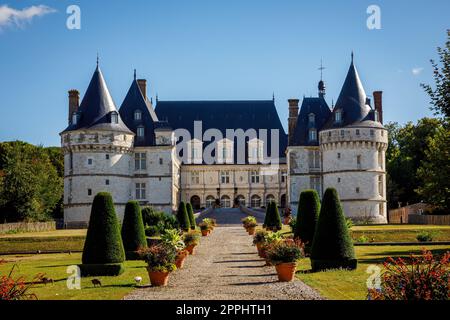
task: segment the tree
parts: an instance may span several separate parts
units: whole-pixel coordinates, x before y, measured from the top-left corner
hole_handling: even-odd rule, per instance
[[[320,212],[311,249],[311,263],[313,271],[342,268],[355,269],[357,265],[353,244],[345,219],[338,195],[336,189],[332,188],[328,188],[325,192],[323,198]]]
[[[444,48],[438,47],[437,50],[441,66],[432,59],[430,60],[433,68],[433,75],[435,83],[435,88],[433,88],[429,85],[425,84],[421,84],[421,85],[430,97],[431,109],[435,111],[435,115],[442,115],[446,123],[448,123],[450,119],[450,28],[447,31],[447,40]]]
[[[281,218],[278,209],[277,204],[273,201],[268,203],[267,207],[265,222],[266,227],[273,230],[281,230],[282,226]]]
[[[196,226],[195,218],[194,215],[193,208],[191,204],[192,203],[188,203],[187,202],[186,207],[188,214],[190,224],[190,228],[193,230],[195,230]]]
[[[320,210],[320,199],[318,194],[316,190],[306,190],[300,193],[297,215],[297,219],[295,228],[294,233],[294,238],[299,238],[304,244],[305,242],[307,248],[311,246],[313,239],[317,221]]]
[[[123,265],[125,258],[125,253],[120,231],[119,223],[115,211],[111,194],[104,192],[100,192],[95,197],[92,205],[90,219],[82,257],[82,263],[80,266],[82,276],[117,275],[121,274],[124,270]]]
[[[138,259],[137,251],[141,248],[147,247],[147,243],[145,233],[141,210],[138,201],[129,201],[126,205],[125,210],[121,233],[123,243],[127,260],[134,260]]]
[[[30,144],[19,141],[8,142],[0,143],[0,170],[2,177],[2,184],[0,190],[0,221],[40,221],[49,219],[55,207],[62,196],[63,192],[63,178],[58,173],[45,149],[41,147],[37,147]]]
[[[187,211],[186,206],[184,202],[180,202],[177,214],[177,218],[179,222],[180,228],[185,231],[189,231],[190,227],[189,217]]]
[[[441,209],[449,211],[450,207],[450,166],[449,162],[450,156],[450,130],[442,126],[437,132],[434,137],[428,139],[429,148],[426,152],[427,160],[423,162],[418,171],[419,178],[423,180],[423,185],[418,188],[417,192],[423,197],[426,202],[434,205]]]

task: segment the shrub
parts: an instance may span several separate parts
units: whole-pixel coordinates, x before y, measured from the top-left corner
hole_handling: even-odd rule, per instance
[[[369,240],[365,235],[361,235],[360,237],[356,239],[356,242],[361,243],[365,243],[369,242]]]
[[[162,242],[172,246],[178,251],[182,250],[185,248],[185,244],[180,233],[177,229],[168,229],[170,230],[165,230],[165,231],[161,236],[161,240]]]
[[[283,238],[280,232],[268,232],[266,236],[265,237],[265,241],[263,244],[267,246],[278,242],[283,240]]]
[[[253,240],[253,244],[255,245],[259,243],[261,243],[261,244],[266,242],[266,238],[268,234],[268,232],[264,230],[257,230],[255,234]]]
[[[145,235],[149,237],[155,237],[160,235],[161,233],[160,226],[147,226],[145,229]]]
[[[278,209],[278,207],[275,202],[270,202],[268,206],[268,207],[266,215],[266,227],[272,230],[281,230],[282,228],[282,224],[280,215]]]
[[[175,247],[166,243],[160,243],[140,250],[139,253],[144,261],[147,263],[149,271],[162,272],[170,272],[176,270],[175,262],[177,255],[177,251]]]
[[[269,246],[266,252],[268,258],[273,264],[288,263],[296,262],[300,258],[304,257],[303,245],[300,241],[286,240],[284,241],[280,241],[273,244]]]
[[[345,221],[348,229],[351,230],[351,229],[354,225],[353,220],[350,218],[345,218]]]
[[[117,217],[115,211],[112,198],[110,194],[106,192],[100,192],[95,197],[92,206],[88,229],[84,246],[82,257],[82,265],[80,265],[82,276],[89,275],[95,276],[100,275],[104,275],[103,271],[111,275],[108,271],[112,269],[105,264],[119,264],[115,270],[119,273],[123,271],[122,263],[125,258],[125,254]],[[92,270],[88,265],[100,265]],[[105,265],[105,269],[101,269],[101,265]]]
[[[177,214],[177,218],[179,223],[180,228],[185,231],[188,231],[190,228],[189,216],[188,215],[185,203],[184,202],[180,202]]]
[[[138,258],[136,252],[141,248],[147,247],[147,243],[145,233],[141,210],[138,201],[129,201],[126,205],[125,210],[121,233],[122,238],[126,256],[127,260],[133,260]]]
[[[357,265],[357,261],[355,257],[354,249],[352,240],[350,236],[337,192],[334,188],[328,188],[325,192],[323,199],[315,233],[311,249],[311,263],[313,271],[341,268],[355,269]]]
[[[36,295],[28,292],[32,288],[33,282],[38,279],[37,275],[34,280],[30,283],[25,283],[25,279],[22,277],[15,279],[12,276],[12,274],[16,265],[14,265],[8,275],[4,275],[0,276],[0,301],[7,300],[24,300],[37,299]]]
[[[435,258],[430,251],[424,250],[421,256],[415,256],[411,255],[409,259],[397,258],[398,259],[388,258],[384,264],[384,271],[381,277],[381,288],[377,289],[369,289],[368,298],[375,300],[449,300],[450,296],[450,252],[445,253],[440,259]]]
[[[292,233],[294,233],[296,226],[297,222],[297,218],[295,217],[293,217],[289,223],[289,227],[290,227]]]
[[[216,225],[216,220],[214,219],[209,218],[205,218],[201,221],[204,223],[208,225],[209,229],[213,229]]]
[[[246,217],[241,220],[243,224],[243,226],[247,228],[250,223],[255,223],[256,225],[256,218],[253,216],[248,216]]]
[[[177,229],[179,228],[179,224],[176,216],[172,214],[166,214],[164,218],[165,219],[164,222],[165,229]]]
[[[200,222],[198,226],[199,226],[201,230],[210,230],[211,228],[210,224],[209,224],[205,222]]]
[[[433,241],[434,233],[429,231],[421,231],[416,237],[416,239],[420,242],[429,242]]]
[[[188,214],[189,219],[190,227],[193,231],[194,229],[195,231],[196,225],[194,214],[193,208],[191,204],[192,203],[188,203],[187,202],[186,207]]]
[[[186,246],[195,245],[197,245],[199,242],[200,237],[198,233],[196,232],[188,232],[183,235],[183,240]]]
[[[154,226],[158,224],[160,222],[165,220],[165,216],[164,212],[155,211],[153,207],[149,206],[142,208],[142,214],[144,225]]]
[[[301,192],[298,206],[297,222],[294,234],[294,239],[299,239],[306,245],[308,250],[312,243],[320,209],[320,199],[318,194],[316,190],[306,190]]]

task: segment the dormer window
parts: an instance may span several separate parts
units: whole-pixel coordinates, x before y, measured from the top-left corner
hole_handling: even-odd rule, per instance
[[[308,120],[310,125],[313,126],[315,125],[315,116],[312,112],[310,115],[309,113]]]
[[[136,110],[134,113],[134,120],[141,120],[142,118],[142,112],[140,110]]]
[[[374,111],[374,121],[379,122],[379,112],[378,111]]]
[[[144,137],[145,131],[143,126],[139,126],[138,128],[137,126],[137,137]]]
[[[72,115],[72,125],[77,125],[78,121],[78,113],[76,112],[75,111]]]
[[[111,123],[116,124],[118,123],[118,116],[117,112],[112,112],[111,115]]]
[[[316,141],[317,139],[317,133],[316,129],[310,129],[309,132],[309,141]]]
[[[335,122],[338,123],[342,122],[342,112],[343,111],[339,110],[335,112]]]

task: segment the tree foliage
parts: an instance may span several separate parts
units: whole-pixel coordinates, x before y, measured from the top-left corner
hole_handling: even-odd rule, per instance
[[[316,190],[306,190],[301,192],[298,206],[297,217],[297,221],[294,232],[294,238],[298,238],[309,247],[310,247],[312,243],[317,222],[320,210],[320,199],[318,194]]]
[[[188,203],[187,202],[186,207],[188,213],[190,225],[190,228],[195,231],[196,225],[194,214],[193,208],[191,204],[192,203]]]
[[[189,231],[190,227],[190,222],[188,214],[185,203],[184,202],[180,202],[177,214],[177,217],[180,227],[183,231]]]
[[[122,225],[121,234],[126,255],[127,260],[131,260],[136,258],[136,253],[139,249],[147,247],[147,243],[145,233],[141,210],[138,201],[129,201],[126,205],[125,210],[124,217]]]

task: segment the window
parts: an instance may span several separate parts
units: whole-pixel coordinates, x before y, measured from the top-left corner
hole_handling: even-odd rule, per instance
[[[343,131],[342,129],[340,132],[341,137],[344,137],[345,133],[344,129]]]
[[[257,147],[253,147],[255,148],[252,148],[252,158],[255,158],[255,160],[258,156],[258,151]]]
[[[336,123],[340,123],[342,120],[342,111],[338,110],[340,111],[336,111],[335,116],[335,121]]]
[[[236,199],[237,199],[238,204],[242,206],[245,206],[246,203],[245,198],[243,195],[238,195]]]
[[[116,124],[118,123],[118,116],[117,112],[112,112],[111,115],[111,123]]]
[[[270,196],[269,194],[266,198],[266,206],[267,206],[271,203],[275,202],[275,198],[274,196],[270,194]]]
[[[379,112],[378,111],[374,111],[374,121],[379,122]]]
[[[317,133],[316,129],[310,129],[309,132],[309,141],[316,141],[317,139]]]
[[[258,171],[251,171],[251,183],[259,183],[260,181],[260,176]]]
[[[224,195],[224,196],[221,197],[221,203],[222,207],[228,208],[231,207],[231,200],[229,196]]]
[[[339,183],[341,182],[341,178],[339,176],[337,179],[338,184]]]
[[[360,188],[358,187],[356,187],[356,191],[355,189],[356,193],[358,193],[360,192]]]
[[[230,183],[230,175],[229,171],[221,171],[221,182],[222,184],[226,184]]]
[[[72,125],[76,125],[78,121],[78,115],[75,111],[72,115]]]
[[[315,116],[312,112],[311,114],[309,114],[308,118],[309,124],[313,126],[315,123]]]
[[[106,185],[109,185],[110,184],[110,180],[108,179],[106,179],[105,182]]]
[[[379,215],[385,216],[384,215],[384,205],[385,204],[381,203],[379,205]]]
[[[374,131],[372,128],[370,131],[370,136],[374,136]]]
[[[134,120],[141,120],[142,118],[142,112],[140,110],[136,110],[134,113]]]
[[[137,200],[141,200],[146,198],[146,184],[144,183],[136,183],[136,198]]]
[[[199,184],[200,182],[200,177],[199,172],[191,172],[191,183],[194,184]]]
[[[146,153],[135,153],[135,170],[145,170],[146,168]]]
[[[159,164],[162,165],[163,163],[163,158],[159,158]]]
[[[356,135],[360,136],[358,135],[360,135],[360,130],[358,129],[356,129]]]
[[[337,153],[337,158],[340,159],[341,159],[341,153]]]
[[[320,151],[318,150],[309,150],[308,152],[309,168],[312,169],[320,169]]]
[[[137,136],[140,137],[144,137],[145,133],[144,127],[143,126],[139,126],[138,128],[137,126]]]
[[[357,168],[360,169],[361,169],[361,155],[357,155]]]
[[[251,207],[256,208],[262,207],[261,206],[261,198],[257,195],[253,195],[251,198]]]
[[[110,159],[110,155],[108,154],[106,154],[105,157],[106,160],[109,160]]]
[[[380,175],[378,177],[378,192],[380,196],[383,196],[383,177],[384,176]]]
[[[287,175],[286,171],[281,171],[281,183],[285,183],[286,181],[286,175]]]
[[[319,176],[311,176],[310,179],[310,188],[316,190],[320,195],[321,191],[321,180]]]
[[[207,195],[206,202],[206,207],[208,208],[213,206],[215,202],[215,198],[213,196],[209,195],[208,197]]]
[[[228,148],[224,147],[222,149],[222,159],[225,161],[227,158],[227,149]]]
[[[198,157],[198,151],[194,144],[192,142],[191,145],[191,160],[197,159]]]
[[[331,131],[328,132],[328,137],[331,137],[332,133],[331,135]]]
[[[378,164],[379,168],[383,169],[383,153],[382,151],[378,151]]]
[[[88,161],[88,165],[92,165],[93,164],[93,160],[94,159],[90,158],[86,161]]]
[[[91,196],[92,194],[92,189],[88,189],[88,196]]]

